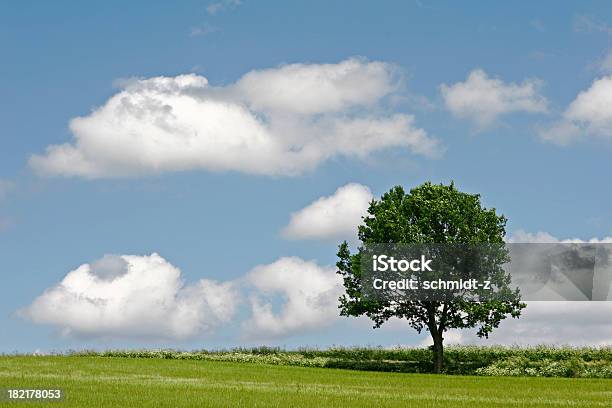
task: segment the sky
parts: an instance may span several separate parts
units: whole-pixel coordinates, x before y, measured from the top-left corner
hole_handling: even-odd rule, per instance
[[[355,230],[369,202],[399,183],[408,189],[425,181],[455,183],[461,190],[481,194],[483,203],[508,216],[508,237],[516,241],[537,242],[569,239],[609,241],[612,234],[612,191],[609,187],[612,146],[612,4],[604,1],[489,4],[415,1],[294,2],[221,0],[170,2],[106,2],[94,5],[77,2],[5,2],[0,5],[0,273],[1,352],[119,347],[213,348],[265,344],[289,347],[343,345],[422,345],[428,340],[397,320],[374,331],[366,318],[338,318],[336,299],[341,290],[334,266],[338,243],[345,239],[355,244]],[[612,344],[611,307],[605,302],[529,305],[521,319],[505,322],[487,343]],[[465,343],[481,341],[468,331],[447,333],[447,341]]]

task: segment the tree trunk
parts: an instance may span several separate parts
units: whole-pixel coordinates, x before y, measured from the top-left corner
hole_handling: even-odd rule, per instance
[[[433,371],[438,374],[442,372],[444,365],[444,358],[443,341],[442,332],[438,333],[432,333],[433,343],[434,341],[433,348],[434,355],[433,364]]]

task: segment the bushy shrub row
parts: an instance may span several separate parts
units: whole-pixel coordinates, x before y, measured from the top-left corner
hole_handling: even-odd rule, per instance
[[[384,371],[414,373],[425,373],[432,372],[432,351],[426,348],[356,348],[304,349],[289,351],[278,348],[260,347],[212,351],[203,350],[193,351],[161,350],[111,350],[102,352],[90,351],[71,352],[70,355],[81,356],[207,360],[312,367],[321,367],[376,371]],[[445,373],[453,374],[499,376],[540,376],[612,378],[612,348],[583,348],[561,347],[503,347],[455,346],[445,349]]]
[[[479,368],[475,371],[477,375],[495,376],[523,376],[546,377],[574,377],[597,378],[612,378],[612,365],[611,361],[597,360],[584,361],[574,356],[566,360],[555,360],[545,359],[533,361],[528,359],[523,356],[513,356],[493,363],[485,367]]]

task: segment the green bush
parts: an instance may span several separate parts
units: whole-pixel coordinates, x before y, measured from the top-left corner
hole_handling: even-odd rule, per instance
[[[586,361],[576,356],[573,356],[565,360],[556,360],[545,358],[538,360],[530,360],[524,356],[512,356],[476,370],[476,374],[488,376],[521,376],[544,377],[572,377],[605,378],[612,378],[612,361],[592,360]]]

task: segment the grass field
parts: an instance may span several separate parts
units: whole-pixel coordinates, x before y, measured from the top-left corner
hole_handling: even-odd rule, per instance
[[[487,377],[371,372],[349,370],[210,361],[150,359],[111,357],[21,356],[0,356],[0,387],[27,388],[63,388],[65,400],[47,403],[35,402],[0,402],[3,406],[122,407],[275,406],[283,407],[292,406],[316,407],[327,406],[383,407],[388,406],[447,407],[469,406],[484,407],[612,407],[612,379],[512,377]]]
[[[95,351],[91,350],[71,351],[63,355],[86,357],[107,357],[200,360],[309,367],[350,369],[368,371],[380,371],[414,373],[433,373],[432,351],[426,348],[335,347],[326,349],[307,349],[287,350],[265,347],[237,348],[226,350],[201,350],[185,351],[169,349],[161,350],[117,350]],[[541,345],[536,347],[470,346],[452,346],[446,348],[444,374],[500,376],[576,377],[589,378],[612,378],[612,347],[554,347]]]

